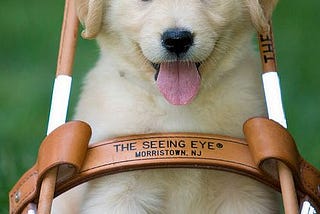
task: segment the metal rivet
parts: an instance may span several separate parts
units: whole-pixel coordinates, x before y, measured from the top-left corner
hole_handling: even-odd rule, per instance
[[[21,196],[20,191],[19,191],[15,193],[15,198],[14,196],[16,204],[18,202],[19,202]]]
[[[223,148],[223,144],[222,143],[218,143],[216,144],[217,148],[222,149]]]

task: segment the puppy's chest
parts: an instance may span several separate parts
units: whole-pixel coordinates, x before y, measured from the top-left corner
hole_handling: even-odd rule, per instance
[[[76,118],[86,121],[90,124],[93,129],[93,136],[95,140],[101,140],[105,138],[124,135],[161,132],[194,132],[220,134],[229,135],[239,137],[242,135],[242,125],[245,120],[253,116],[260,115],[261,111],[259,102],[249,102],[245,101],[244,97],[248,98],[248,94],[237,93],[237,96],[230,96],[235,93],[228,93],[218,94],[213,91],[209,93],[201,93],[195,98],[193,102],[187,105],[176,106],[168,103],[158,91],[154,85],[150,84],[147,89],[136,84],[124,84],[124,82],[115,80],[106,84],[99,84],[95,83],[93,87],[87,87],[84,94],[92,94],[96,96],[91,102],[87,102],[85,95],[78,105],[78,110]],[[250,100],[257,100],[253,96]]]
[[[223,102],[212,103],[208,102],[197,102],[197,100],[192,104],[184,106],[176,106],[169,104],[160,96],[156,96],[150,95],[144,97],[141,93],[140,96],[135,96],[121,102],[114,102],[106,106],[105,111],[101,112],[102,117],[97,114],[95,115],[96,119],[91,120],[95,123],[100,124],[99,129],[106,129],[106,132],[114,136],[126,134],[152,133],[159,132],[198,132],[203,133],[226,134],[234,136],[241,136],[242,124],[252,112],[249,111],[249,107],[239,107],[236,102],[231,103]]]
[[[171,108],[169,107],[163,108],[159,107],[159,111],[154,111],[152,117],[150,114],[150,118],[154,118],[150,122],[150,126],[155,129],[151,131],[182,132],[195,132],[206,133],[223,134],[227,134],[235,136],[240,136],[242,128],[241,124],[246,120],[247,115],[252,114],[245,109],[236,107],[235,103],[198,103],[196,102],[188,106],[175,106]]]

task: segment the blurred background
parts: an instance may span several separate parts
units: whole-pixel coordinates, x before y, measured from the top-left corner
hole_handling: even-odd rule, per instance
[[[64,0],[49,1],[31,0],[26,1],[18,0],[1,0],[0,7],[0,214],[8,212],[8,192],[22,174],[34,164],[40,142],[45,137],[52,89],[55,72],[63,13]],[[320,168],[320,68],[319,62],[320,58],[320,0],[314,0],[302,1],[298,0],[280,0],[273,19],[275,37],[283,98],[286,113],[290,132],[294,137],[303,156],[316,167]],[[79,39],[75,64],[69,118],[71,117],[81,84],[81,80],[86,71],[93,66],[98,55],[99,51],[94,41]]]

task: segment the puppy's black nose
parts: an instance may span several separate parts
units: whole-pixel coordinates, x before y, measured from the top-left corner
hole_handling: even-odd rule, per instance
[[[178,28],[172,28],[164,32],[161,38],[162,40],[162,45],[169,51],[176,54],[178,56],[183,53],[186,53],[193,44],[193,36],[191,32],[187,30]]]

